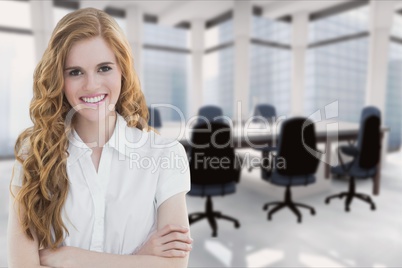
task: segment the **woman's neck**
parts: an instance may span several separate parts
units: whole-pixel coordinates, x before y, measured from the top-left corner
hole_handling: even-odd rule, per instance
[[[105,145],[112,135],[116,124],[117,117],[117,113],[113,112],[108,115],[104,120],[94,121],[90,121],[82,117],[78,117],[76,121],[74,126],[75,130],[84,143],[85,143],[91,148],[100,148]]]

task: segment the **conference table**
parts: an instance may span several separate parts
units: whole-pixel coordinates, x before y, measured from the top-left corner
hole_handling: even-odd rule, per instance
[[[344,142],[352,143],[357,140],[360,124],[333,120],[322,120],[314,123],[317,141],[318,144],[323,144],[325,148],[320,161],[324,163],[324,171],[326,180],[330,178],[330,168],[337,165],[338,161],[337,157],[331,157],[331,148],[337,148],[339,143]],[[234,148],[261,148],[267,146],[275,146],[277,141],[280,127],[282,121],[270,126],[248,122],[230,122],[232,130],[232,144]],[[161,135],[170,139],[177,139],[186,149],[190,148],[194,124],[176,123],[168,123],[158,130]],[[373,179],[373,195],[379,195],[381,173],[381,160],[385,155],[385,146],[383,145],[377,173]],[[382,144],[389,128],[381,126],[381,143]]]

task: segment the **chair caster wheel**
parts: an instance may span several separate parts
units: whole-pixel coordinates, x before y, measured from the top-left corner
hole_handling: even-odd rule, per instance
[[[297,222],[300,223],[301,223],[301,218],[298,218]]]
[[[376,210],[376,209],[375,205],[372,205],[371,208],[371,210]]]
[[[330,202],[330,200],[325,200],[325,204],[329,204]]]
[[[314,210],[312,210],[311,213],[313,215],[315,215],[316,214]]]
[[[347,208],[346,206],[345,211],[350,212],[350,208],[348,206]]]
[[[271,221],[271,217],[266,218],[269,220],[267,221]]]
[[[264,205],[263,208],[264,212],[265,211],[268,209],[268,205]]]
[[[234,228],[239,228],[240,226],[240,225],[237,221],[234,226],[236,227]]]
[[[217,233],[215,232],[213,232],[212,235],[212,237],[217,237]]]

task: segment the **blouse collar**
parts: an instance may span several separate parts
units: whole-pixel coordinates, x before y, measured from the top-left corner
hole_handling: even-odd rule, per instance
[[[121,115],[117,113],[117,118],[115,127],[111,137],[107,143],[102,148],[109,147],[116,149],[120,153],[126,156],[130,156],[131,149],[137,149],[141,148],[144,143],[144,138],[146,138],[146,135],[142,135],[144,132],[134,127],[128,127],[125,119]],[[85,144],[73,128],[68,137],[70,142],[69,143],[68,151],[69,155],[69,165],[73,164],[82,156],[87,153],[92,153],[92,149]]]

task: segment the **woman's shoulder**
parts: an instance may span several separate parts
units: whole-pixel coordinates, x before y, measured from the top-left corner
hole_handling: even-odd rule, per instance
[[[31,148],[30,141],[29,137],[26,137],[26,138],[22,140],[18,143],[17,142],[16,153],[16,157],[17,159],[26,160],[26,159],[28,156]]]
[[[17,149],[16,156],[14,163],[11,181],[11,185],[15,186],[22,187],[23,183],[24,172],[23,169],[23,164],[28,157],[31,146],[30,145],[29,138],[25,138],[18,143],[18,141],[16,149]]]
[[[118,129],[119,133],[115,136],[118,140],[119,148],[124,148],[125,153],[129,152],[140,152],[145,155],[154,155],[169,154],[173,151],[181,154],[185,151],[183,146],[177,140],[166,137],[162,134],[162,135],[153,130],[143,130],[136,127],[129,127],[125,119],[121,115],[118,118]]]
[[[151,153],[158,154],[168,154],[174,152],[180,153],[184,152],[184,148],[182,144],[176,140],[171,138],[166,137],[152,130],[149,131],[141,130],[137,128],[130,128],[131,135],[138,144],[138,147]]]

